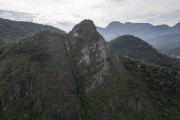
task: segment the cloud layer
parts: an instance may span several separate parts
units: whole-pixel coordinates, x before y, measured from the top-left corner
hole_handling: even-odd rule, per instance
[[[86,18],[91,19],[99,26],[106,26],[110,22],[114,21],[127,22],[148,22],[156,25],[159,24],[164,24],[173,25],[180,21],[180,0],[45,0],[41,1],[35,0],[0,0],[0,9],[16,11],[29,13],[39,15],[36,19],[36,21],[43,22],[47,21],[51,23],[55,21],[61,23],[64,27],[71,26],[76,23]]]

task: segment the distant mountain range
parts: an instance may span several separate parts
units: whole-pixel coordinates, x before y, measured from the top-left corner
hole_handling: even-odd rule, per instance
[[[151,24],[147,23],[131,23],[129,22],[123,23],[116,21],[110,23],[109,24],[106,28],[97,27],[98,33],[99,31],[107,41],[114,39],[122,35],[131,35],[136,36],[142,39],[150,44],[160,52],[176,59],[180,59],[180,23],[178,23],[174,26],[171,27],[167,25],[159,25],[155,26]],[[27,13],[14,11],[4,10],[0,9],[0,18],[4,18],[19,21],[24,21],[40,23],[53,26],[61,29],[62,28],[67,31],[72,28],[74,24],[66,21],[64,22],[57,21],[55,20],[51,20],[46,16],[38,14]],[[0,37],[4,34],[2,31]],[[2,28],[1,26],[0,31]]]
[[[124,35],[131,35],[136,36],[142,39],[155,47],[158,51],[168,55],[174,58],[179,59],[180,57],[180,23],[176,24],[175,26],[171,27],[167,25],[159,25],[155,26],[148,23],[132,23],[128,22],[123,24],[124,23],[116,22],[112,22],[106,27],[105,28],[97,27],[97,29],[104,37],[107,41],[114,39],[117,37]]]
[[[180,59],[180,33],[176,33],[172,34],[169,34],[157,37],[154,38],[150,40],[150,43],[157,49],[161,52],[170,56],[174,58]]]
[[[155,26],[151,24],[147,23],[132,23],[128,22],[124,23],[119,22],[115,21],[117,22],[112,22],[106,27],[105,28],[97,27],[97,30],[103,35],[106,40],[110,40],[114,39],[119,36],[124,35],[133,35],[141,38],[146,41],[150,42],[150,40],[156,37],[168,34],[179,33],[180,33],[180,23],[176,24],[175,26],[171,27],[167,25],[159,25]]]

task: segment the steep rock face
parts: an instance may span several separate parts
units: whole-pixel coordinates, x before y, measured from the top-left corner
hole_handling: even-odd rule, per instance
[[[75,68],[77,72],[78,76],[82,76],[83,77],[87,76],[91,77],[91,80],[85,80],[90,78],[84,78],[85,87],[86,90],[90,90],[97,87],[98,86],[100,86],[102,82],[106,79],[107,76],[109,76],[110,65],[108,61],[108,60],[110,57],[110,51],[105,41],[101,35],[96,31],[96,28],[94,24],[91,20],[84,20],[73,28],[73,29],[69,34],[71,38],[70,41],[72,54],[73,56]]]

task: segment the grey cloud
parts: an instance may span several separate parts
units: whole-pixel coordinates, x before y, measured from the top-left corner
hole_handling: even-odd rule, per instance
[[[18,21],[25,21],[39,23],[53,26],[63,30],[68,31],[73,27],[75,23],[74,23],[67,21],[62,22],[58,21],[54,20],[56,21],[53,21],[49,19],[48,20],[48,16],[44,16],[39,14],[35,14],[20,12],[5,10],[0,9],[0,18],[8,19]],[[39,21],[38,17],[42,18]]]
[[[0,9],[0,17],[2,18],[14,20],[21,21],[27,21],[32,22],[35,16],[35,15],[27,13],[12,11],[4,10]]]
[[[169,18],[171,19],[178,18],[180,15],[180,10],[172,12],[171,12],[167,14],[161,15],[160,18],[167,18],[165,19]]]
[[[12,12],[4,13],[0,13],[0,17],[6,17],[9,19],[24,20],[36,22],[40,23],[49,24],[53,23],[53,27],[55,25],[59,26],[59,28],[68,30],[76,23],[83,19],[89,18],[93,20],[97,26],[104,26],[113,21],[128,22],[149,22],[153,24],[163,24],[174,25],[180,21],[180,10],[179,6],[180,2],[179,0],[170,0],[172,1],[166,0],[86,0],[88,1],[80,0],[46,0],[42,1],[32,0],[31,1],[27,0],[18,0],[14,2],[7,0],[0,0],[3,1],[3,4],[0,4],[0,8],[7,9],[12,9],[15,11],[22,11],[21,14],[16,14]],[[40,15],[34,14],[28,14],[22,12],[30,12],[28,10],[32,8],[33,6],[34,8],[32,12],[36,12]]]
[[[108,1],[112,1],[118,3],[119,3],[123,1],[126,1],[124,0],[110,0]]]

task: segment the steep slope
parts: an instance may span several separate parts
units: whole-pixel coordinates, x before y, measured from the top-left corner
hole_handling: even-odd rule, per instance
[[[143,119],[144,118],[141,113],[144,110],[143,114],[148,114],[152,110],[145,110],[146,105],[141,108],[139,116],[136,114],[137,110],[136,111],[137,107],[133,107],[133,104],[127,105],[131,102],[136,105],[140,103],[141,105],[144,101],[141,99],[135,102],[135,96],[138,95],[143,94],[139,88],[135,89],[132,89],[128,86],[133,83],[133,78],[129,72],[125,68],[123,64],[119,59],[119,57],[113,54],[110,50],[107,44],[101,35],[97,32],[93,22],[89,20],[83,20],[80,24],[76,25],[70,33],[71,38],[70,43],[72,47],[71,47],[73,70],[75,74],[75,77],[79,86],[79,90],[81,101],[83,101],[83,106],[85,113],[86,118],[90,120],[105,119],[131,119],[139,117]],[[131,110],[131,116],[128,116],[128,114]]]
[[[116,53],[112,52],[102,36],[98,33],[94,24],[91,20],[84,20],[78,24],[67,34],[62,34],[57,32],[47,31],[40,32],[32,36],[21,39],[16,43],[6,46],[0,57],[0,117],[6,120],[27,120],[31,119],[40,120],[106,120],[117,120],[121,119],[128,120],[143,120],[147,119],[162,120],[175,120],[180,118],[180,115],[178,110],[180,106],[179,73],[170,69],[164,68],[150,64],[137,61],[121,56]]]
[[[123,35],[125,36],[121,36],[109,42],[111,48],[116,51],[122,54],[123,55],[129,56],[136,59],[145,60],[151,63],[153,63],[159,65],[168,67],[173,68],[180,70],[180,62],[177,61],[164,55],[160,53],[154,48],[152,46],[145,42],[141,39],[140,38],[129,35]]]
[[[179,117],[178,107],[180,107],[179,101],[180,95],[179,97],[180,89],[180,73],[171,69],[163,68],[165,67],[160,67],[156,65],[150,64],[144,61],[133,60],[127,57],[124,57],[120,55],[119,57],[123,62],[127,70],[129,70],[134,77],[135,78],[143,82],[144,83],[140,85],[146,86],[144,90],[143,88],[142,91],[146,91],[147,95],[145,98],[150,101],[151,101],[151,106],[156,112],[154,118],[156,115],[156,118],[154,119],[171,120],[178,120],[180,116]],[[135,86],[138,87],[139,87],[137,83]],[[146,117],[146,119],[152,119],[147,117]],[[149,116],[152,116],[152,114],[150,113],[151,115]]]
[[[80,23],[81,24],[76,25],[73,29],[69,34],[71,37],[71,41],[70,41],[72,52],[71,51],[73,59],[74,57],[75,67],[77,70],[74,71],[78,72],[80,72],[76,74],[80,74],[84,75],[89,74],[93,81],[86,81],[89,82],[85,86],[87,90],[90,89],[92,89],[101,84],[105,78],[108,72],[109,72],[110,66],[109,62],[107,62],[107,58],[108,60],[110,56],[110,51],[105,41],[101,35],[97,33],[95,26],[93,22],[89,20],[85,20]],[[99,64],[98,66],[96,65]],[[80,76],[82,75],[77,75]]]
[[[0,100],[2,105],[0,109],[3,110],[3,118],[6,120],[22,120],[33,119],[50,120],[65,119],[69,120],[76,119],[81,119],[81,108],[77,92],[77,86],[75,81],[73,75],[66,50],[65,41],[69,37],[60,33],[56,33],[48,31],[43,31],[45,32],[40,32],[33,36],[22,39],[17,43],[13,45],[8,48],[1,54],[0,67]]]

